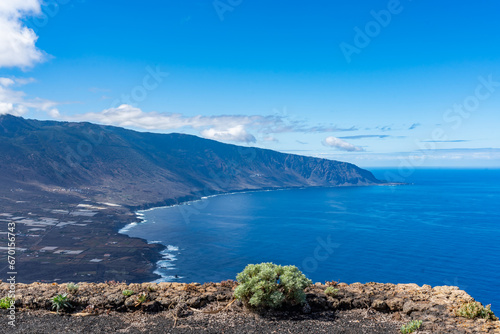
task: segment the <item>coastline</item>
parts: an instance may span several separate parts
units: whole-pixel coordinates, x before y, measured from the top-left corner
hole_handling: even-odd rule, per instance
[[[158,262],[164,260],[162,252],[169,247],[156,243],[149,243],[144,239],[129,236],[119,232],[131,224],[141,224],[141,215],[135,214],[139,211],[149,210],[203,200],[216,196],[247,192],[283,190],[303,187],[248,189],[208,194],[204,196],[189,196],[136,205],[127,205],[101,196],[93,191],[81,191],[73,189],[42,189],[32,186],[27,186],[12,193],[9,188],[0,188],[0,219],[5,225],[12,217],[16,222],[17,244],[22,245],[16,255],[16,263],[19,274],[17,278],[17,283],[42,282],[58,282],[85,281],[92,282],[121,281],[141,283],[154,281],[163,278],[156,273]],[[6,269],[0,273],[0,281],[8,278]],[[7,264],[7,254],[0,258]]]
[[[153,274],[160,277],[150,282],[155,283],[172,282],[173,276],[165,275],[161,273],[160,268],[166,268],[174,266],[172,265],[166,265],[171,261],[176,261],[176,256],[169,252],[175,251],[179,251],[178,247],[171,245],[165,245],[160,241],[152,240],[150,241],[142,238],[138,238],[149,244],[156,244],[162,247],[162,248],[158,253],[161,258],[156,260],[155,267],[152,271]],[[126,233],[132,228],[147,223],[148,221],[144,216],[143,212],[150,211],[161,208],[169,208],[174,207],[181,204],[173,204],[175,205],[150,208],[145,210],[141,210],[134,212],[134,213],[139,221],[137,222],[132,222],[126,225],[117,232],[130,238],[133,238]],[[182,278],[181,276],[176,278]]]
[[[204,233],[197,238],[190,237],[186,238],[182,237],[185,231],[191,231],[192,227],[171,227],[174,222],[180,226],[183,225],[183,218],[179,210],[183,211],[186,214],[195,213],[190,220],[194,223],[202,225],[208,221],[209,217],[203,214],[210,212],[216,213],[211,208],[224,208],[226,203],[235,203],[227,205],[233,206],[239,203],[243,204],[248,202],[249,198],[254,198],[251,202],[255,201],[259,198],[271,199],[277,197],[277,201],[272,203],[286,203],[284,199],[293,195],[293,197],[304,197],[300,194],[312,194],[316,191],[312,188],[309,192],[309,187],[296,187],[295,189],[307,189],[296,191],[297,195],[285,193],[272,193],[264,192],[263,195],[249,195],[248,199],[245,195],[236,196],[234,198],[223,197],[216,200],[211,198],[216,196],[230,194],[238,194],[239,192],[224,193],[210,196],[208,199],[199,198],[188,203],[192,207],[176,208],[149,214],[151,207],[146,212],[142,212],[151,222],[155,220],[157,224],[136,228],[137,236],[143,237],[149,241],[155,240],[164,240],[166,245],[170,244],[178,246],[182,249],[183,255],[177,256],[177,261],[172,261],[177,269],[172,271],[162,270],[165,275],[171,275],[175,274],[188,277],[184,280],[171,280],[175,282],[198,282],[202,283],[210,281],[214,282],[228,278],[234,278],[237,271],[232,269],[228,269],[229,274],[225,273],[218,276],[214,274],[213,277],[204,274],[199,274],[199,269],[196,268],[198,254],[203,257],[204,261],[199,263],[213,263],[206,260],[216,258],[215,262],[224,262],[218,261],[216,256],[217,248],[213,247],[209,256],[204,255],[207,253],[202,249],[210,250],[204,246],[200,247],[194,247],[197,243],[191,243],[205,238]],[[453,271],[454,267],[446,267],[448,266],[437,267],[431,272],[423,255],[419,255],[419,260],[415,262],[426,270],[420,270],[414,274],[410,275],[396,272],[396,276],[392,277],[387,274],[383,274],[376,276],[369,273],[362,275],[357,274],[353,275],[347,270],[340,276],[335,276],[335,273],[321,276],[321,274],[312,274],[311,279],[323,282],[325,278],[322,276],[333,276],[346,282],[350,283],[358,281],[363,282],[375,281],[396,283],[403,282],[413,282],[419,284],[427,283],[433,285],[456,285],[470,293],[475,298],[485,304],[492,304],[494,311],[498,304],[497,299],[491,289],[491,278],[478,279],[468,276],[462,272],[460,268]],[[387,193],[390,198],[398,197],[399,192],[407,193],[410,199],[411,193],[418,192],[425,194],[435,188],[434,183],[426,188],[422,188],[420,178],[416,178],[416,187],[385,187],[373,188],[358,188],[344,189],[337,187],[320,187],[326,189],[332,189],[324,191],[334,194],[338,194],[331,198],[341,202],[344,197],[344,193],[363,193],[367,192],[371,194],[373,198],[378,199],[387,203],[385,196],[377,196],[379,192]],[[459,224],[437,224],[437,222],[421,219],[423,230],[437,230],[445,232],[448,230],[456,232],[458,236],[463,231],[470,230],[472,226],[451,230],[452,227]],[[300,267],[304,258],[312,255],[305,252],[303,258],[299,255],[294,258],[293,263]],[[382,219],[385,215],[380,215],[380,222],[373,224],[376,226],[385,226],[385,221],[391,221],[386,219]],[[397,218],[395,224],[405,224],[415,219],[398,220],[405,215]],[[439,209],[438,205],[438,201],[429,201],[430,209],[434,208]],[[419,243],[433,244],[435,241],[426,241],[427,239],[417,238]],[[407,207],[403,206],[399,207],[395,212],[404,213]],[[194,203],[201,200],[214,201],[210,204],[204,203]],[[256,263],[261,259],[256,260],[252,258],[244,263]],[[223,211],[225,215],[230,211],[236,211],[229,208]],[[419,230],[419,224],[412,224],[415,230]],[[383,208],[383,203],[378,203],[375,208]],[[439,234],[444,237],[438,240],[446,240],[446,234]],[[344,261],[342,268],[346,268],[348,262]],[[421,179],[425,179],[430,175],[424,174]],[[315,248],[314,247],[305,247],[306,251]],[[258,190],[251,190],[252,193],[262,192]],[[226,271],[225,267],[218,266],[216,267]],[[223,230],[217,229],[219,236]],[[242,263],[238,262],[238,268],[242,267]],[[236,222],[237,217],[229,218]],[[164,228],[159,224],[161,222],[165,223]],[[455,184],[460,188],[460,183],[452,182]],[[390,240],[405,240],[403,239],[395,238]],[[149,269],[155,271],[157,266]],[[351,253],[343,249],[345,254]],[[302,207],[307,208],[307,202]],[[215,239],[214,244],[220,241]],[[393,190],[398,192],[393,195]],[[350,209],[355,208],[351,204]],[[362,224],[359,228],[365,228]],[[412,249],[413,245],[407,245]],[[496,274],[490,276],[495,278]],[[427,210],[422,210],[422,212],[427,212]],[[201,216],[196,214],[201,212]],[[223,229],[225,224],[221,224]],[[260,262],[265,262],[265,258]],[[297,205],[292,208],[298,208]],[[415,199],[415,203],[419,200]],[[405,245],[405,249],[409,249]],[[385,264],[388,262],[381,262]],[[438,218],[442,216],[436,216]]]
[[[172,208],[183,205],[189,205],[215,197],[249,193],[292,190],[301,189],[308,189],[313,188],[322,189],[352,187],[388,186],[395,186],[408,185],[408,183],[394,182],[389,182],[381,181],[384,183],[374,184],[351,185],[353,184],[330,186],[288,187],[253,189],[235,190],[227,192],[222,192],[199,197],[195,197],[178,201],[176,200],[168,200],[159,203],[170,202],[174,202],[170,204],[156,206],[158,203],[150,204],[143,204],[143,208],[132,211],[136,218],[136,221],[128,223],[118,230],[119,233],[130,238],[138,238],[129,236],[127,232],[138,225],[147,224],[148,220],[144,218],[144,212],[147,212],[159,209]],[[181,276],[174,277],[170,275],[165,275],[161,273],[160,269],[173,267],[173,265],[164,266],[168,262],[177,260],[175,255],[166,251],[179,251],[177,246],[160,242],[153,240],[150,241],[143,238],[139,238],[148,244],[156,244],[164,247],[158,253],[160,257],[155,263],[155,267],[151,272],[160,277],[150,282],[155,283],[164,283],[175,282],[175,280],[184,278]],[[133,210],[133,208],[128,209]]]
[[[136,238],[128,235],[127,233],[130,229],[148,222],[148,220],[144,218],[144,212],[146,212],[166,208],[171,208],[182,205],[188,205],[215,197],[222,196],[254,192],[277,191],[295,189],[304,189],[308,187],[288,187],[284,188],[273,188],[253,190],[247,190],[224,192],[219,193],[186,200],[184,201],[166,205],[148,207],[147,204],[145,209],[140,209],[133,212],[137,220],[129,223],[118,230],[118,233],[126,236],[130,238]],[[166,262],[175,261],[176,259],[175,255],[165,252],[168,251],[179,251],[178,247],[173,245],[166,245],[160,242],[150,241],[142,238],[138,238],[149,244],[156,244],[162,246],[162,248],[158,253],[161,258],[156,260],[155,265],[156,266],[151,273],[160,277],[150,282],[155,283],[166,283],[171,282],[176,279],[182,279],[182,276],[177,277],[173,277],[169,275],[165,275],[161,273],[160,269],[172,266],[163,266]]]

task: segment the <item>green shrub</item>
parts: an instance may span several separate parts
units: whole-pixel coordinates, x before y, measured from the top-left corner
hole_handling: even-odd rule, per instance
[[[14,298],[6,297],[1,299],[0,300],[0,309],[7,309],[11,306],[11,302],[13,302],[15,301]]]
[[[68,300],[67,294],[65,293],[63,294],[59,294],[54,297],[51,299],[52,305],[52,309],[56,309],[56,311],[58,314],[60,310],[64,310],[69,308],[72,306],[71,305]]]
[[[143,293],[137,298],[135,305],[135,307],[137,307],[146,302],[149,300],[149,296],[147,294]]]
[[[76,293],[78,291],[79,287],[80,286],[76,284],[71,282],[72,283],[68,283],[66,288],[69,293]]]
[[[334,296],[338,293],[339,289],[335,288],[330,286],[331,287],[327,287],[324,292],[327,296]]]
[[[422,323],[422,321],[420,320],[413,320],[408,323],[409,324],[403,325],[400,329],[400,330],[402,334],[406,334],[411,333],[419,329]]]
[[[473,319],[477,317],[481,318],[486,319],[496,320],[497,318],[491,310],[491,305],[488,305],[484,308],[480,303],[476,302],[469,302],[461,305],[455,312],[457,316]]]
[[[239,284],[234,292],[234,296],[244,302],[248,306],[256,308],[266,307],[277,308],[281,306],[285,302],[289,303],[293,305],[305,303],[305,296],[304,289],[313,283],[294,266],[282,266],[271,263],[262,263],[257,265],[250,264],[242,272],[237,275],[237,280]]]
[[[127,297],[133,295],[134,293],[134,291],[126,289],[127,290],[123,290],[122,293],[123,295]]]
[[[479,318],[480,317],[487,320],[489,319],[494,320],[498,320],[498,318],[496,317],[491,309],[491,304],[490,304],[480,310]]]

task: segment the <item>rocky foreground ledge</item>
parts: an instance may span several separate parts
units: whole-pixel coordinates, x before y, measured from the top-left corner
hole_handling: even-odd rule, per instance
[[[256,333],[400,333],[400,327],[412,320],[422,320],[422,325],[416,333],[500,333],[500,320],[470,319],[457,316],[455,312],[463,303],[475,301],[472,297],[457,287],[404,284],[357,283],[351,284],[328,282],[324,284],[317,283],[306,289],[308,304],[275,311],[250,312],[240,301],[233,301],[233,291],[237,284],[231,280],[219,283],[195,284],[171,283],[158,283],[128,284],[115,282],[99,283],[79,283],[77,288],[68,289],[68,284],[16,284],[16,297],[15,330],[6,324],[10,310],[0,310],[1,318],[5,323],[0,326],[0,333],[81,333]],[[67,293],[71,308],[57,314],[53,312],[51,300],[55,295]],[[9,284],[3,283],[0,287],[0,298],[7,296],[10,289]],[[330,286],[339,290],[333,295],[325,295],[325,289]]]

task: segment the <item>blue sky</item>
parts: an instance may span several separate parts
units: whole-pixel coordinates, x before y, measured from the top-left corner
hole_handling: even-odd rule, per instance
[[[346,161],[363,166],[439,166],[500,167],[500,41],[498,17],[500,6],[496,0],[433,3],[429,0],[351,1],[312,1],[308,2],[224,0],[208,1],[102,1],[66,0],[4,0],[0,6],[0,112],[29,118],[92,122],[122,126],[140,131],[189,133],[226,142]]]

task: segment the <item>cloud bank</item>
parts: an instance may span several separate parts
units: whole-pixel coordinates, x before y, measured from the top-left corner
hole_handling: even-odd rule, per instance
[[[363,148],[356,146],[345,141],[339,138],[331,136],[329,136],[323,140],[322,144],[326,146],[333,147],[343,151],[354,152],[359,152],[364,151]]]
[[[354,136],[343,136],[338,138],[343,139],[356,139],[373,138],[378,138],[382,139],[384,138],[393,137],[389,135],[356,135]]]
[[[290,121],[284,116],[273,115],[269,116],[253,115],[225,115],[203,116],[199,115],[189,117],[181,114],[152,112],[145,112],[138,108],[127,104],[123,104],[117,107],[107,109],[100,112],[82,114],[73,116],[65,119],[76,121],[90,121],[103,124],[149,130],[171,130],[187,128],[198,130],[201,136],[211,139],[225,141],[252,143],[257,141],[252,132],[261,134],[264,141],[276,141],[272,134],[296,132],[305,133],[316,133],[338,131],[353,131],[357,128],[340,128],[333,125],[323,125],[311,126],[302,121]]]
[[[253,135],[247,132],[243,125],[238,125],[225,130],[212,128],[205,130],[201,131],[201,135],[206,138],[211,139],[223,141],[231,141],[251,143],[255,143],[256,139]]]
[[[27,98],[25,93],[21,91],[13,89],[13,87],[27,84],[36,81],[32,78],[10,78],[0,77],[0,114],[11,114],[17,116],[21,116],[26,113],[30,109],[47,112],[51,117],[59,117],[59,111],[55,107],[59,104],[56,102],[39,98],[35,98],[31,99]]]
[[[26,27],[22,21],[23,17],[36,15],[41,13],[41,6],[39,0],[1,0],[0,5],[0,67],[18,67],[23,69],[31,67],[35,64],[43,61],[46,55],[35,46],[38,37],[33,30]]]
[[[35,46],[38,37],[33,30],[26,27],[22,21],[24,17],[37,15],[41,13],[41,0],[0,0],[0,68],[10,68],[17,67],[24,70],[33,66],[37,63],[44,61],[46,55]],[[0,77],[0,114],[12,114],[18,116],[23,115],[31,109],[44,111],[53,117],[59,117],[59,112],[55,107],[57,103],[49,100],[38,98],[27,98],[25,92],[13,88],[36,81],[32,78],[14,78]]]

